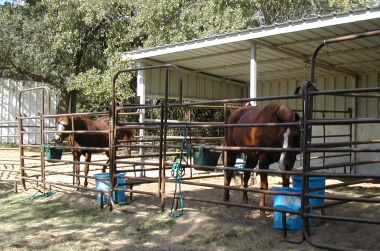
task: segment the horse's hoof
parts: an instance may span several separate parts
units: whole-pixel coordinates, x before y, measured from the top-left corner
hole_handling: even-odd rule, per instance
[[[260,217],[267,218],[271,218],[274,216],[272,214],[268,214],[264,212],[266,211],[260,211]]]

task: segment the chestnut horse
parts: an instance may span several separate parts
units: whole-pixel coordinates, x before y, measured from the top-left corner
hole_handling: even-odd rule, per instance
[[[108,134],[109,124],[109,117],[102,117],[94,121],[87,117],[76,117],[64,115],[57,118],[57,132],[54,136],[55,141],[59,143],[61,142],[69,136],[69,142],[72,147],[84,147],[105,148],[109,148],[109,132]],[[91,160],[92,153],[98,153],[105,152],[108,158],[109,156],[109,151],[102,149],[72,149],[73,159],[79,162],[82,155],[85,156],[85,162],[89,163]],[[117,130],[117,139],[131,139],[134,135],[132,130],[126,129],[128,130]],[[103,133],[84,133],[86,134],[68,133],[63,131],[74,131],[107,131]],[[79,175],[80,171],[80,164],[74,163],[74,169],[76,174]],[[89,171],[89,164],[85,164],[84,171],[86,177]],[[77,185],[80,186],[80,178],[78,175],[77,180]],[[84,186],[87,187],[88,183],[85,176]],[[105,172],[106,166],[104,166],[102,172]]]
[[[258,147],[289,148],[300,148],[300,138],[301,134],[299,125],[292,126],[276,126],[254,127],[229,127],[227,135],[226,146],[241,147]],[[296,122],[300,121],[300,116],[286,105],[275,102],[262,108],[255,106],[247,106],[237,109],[228,119],[227,124],[249,124],[272,123],[281,123]],[[269,165],[279,161],[279,166],[282,171],[288,171],[292,170],[296,159],[297,152],[286,151],[282,152],[252,150],[232,151],[227,151],[227,167],[234,167],[237,156],[243,153],[247,156],[246,164],[245,168],[254,169],[259,162],[259,169],[269,169]],[[268,189],[267,173],[260,173],[261,184],[260,189],[264,190]],[[234,171],[225,171],[224,185],[229,187]],[[248,187],[251,171],[244,172],[244,188]],[[282,177],[284,187],[289,187],[289,175],[284,174]],[[224,201],[229,201],[229,190],[227,187],[224,194]],[[248,198],[247,191],[243,191],[243,202],[248,204]],[[261,194],[260,206],[265,206],[265,194]],[[260,216],[265,216],[265,210],[260,210]]]

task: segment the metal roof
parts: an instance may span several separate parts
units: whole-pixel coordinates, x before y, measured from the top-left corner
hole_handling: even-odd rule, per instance
[[[205,74],[245,83],[250,83],[250,71],[251,47],[256,43],[257,63],[257,82],[263,82],[290,79],[310,79],[310,59],[316,47],[321,44],[324,40],[342,36],[366,32],[380,29],[380,8],[377,7],[310,18],[262,27],[200,39],[137,51],[125,54],[129,59],[143,62],[175,64],[180,67]],[[352,76],[365,72],[380,71],[380,36],[375,36],[364,39],[359,39],[336,44],[330,44],[324,47],[318,55],[316,76],[328,76],[340,74]]]

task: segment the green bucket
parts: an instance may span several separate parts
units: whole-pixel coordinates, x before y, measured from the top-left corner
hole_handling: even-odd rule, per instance
[[[216,166],[218,162],[221,152],[217,152],[208,150],[209,149],[204,149],[204,145],[200,145],[198,151],[194,151],[193,156],[194,160],[194,164],[197,165],[212,166]],[[202,168],[197,168],[199,167],[193,169],[197,170],[210,171],[210,169]]]
[[[46,152],[46,156],[48,160],[60,160],[62,156],[63,150],[64,149],[58,148],[51,148],[49,144],[45,144],[41,146],[43,147],[42,148],[43,152]]]

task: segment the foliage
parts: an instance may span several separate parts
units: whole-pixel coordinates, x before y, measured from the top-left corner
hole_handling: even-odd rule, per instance
[[[0,26],[5,27],[3,35],[0,39],[0,76],[18,79],[27,79],[49,83],[61,89],[63,95],[74,90],[93,101],[95,100],[101,103],[109,102],[109,91],[112,84],[111,72],[123,66],[112,61],[116,60],[120,63],[120,58],[115,58],[115,54],[120,53],[131,45],[123,40],[123,34],[128,26],[131,8],[123,1],[116,0],[112,1],[78,1],[74,0],[68,1],[50,0],[34,1],[30,0],[22,5],[14,4],[8,4],[1,6]],[[123,97],[129,97],[134,89],[128,88]],[[90,88],[94,91],[94,95],[88,91],[80,93]],[[101,95],[97,94],[104,89],[109,90]],[[63,110],[68,110],[68,101],[64,106]],[[95,107],[100,109],[100,106],[87,105],[86,107]],[[101,86],[96,86],[101,82]],[[108,85],[107,89],[103,85]]]
[[[235,31],[239,29],[244,29],[249,25],[257,24],[257,15],[255,9],[250,7],[250,1],[234,0],[236,1],[218,1],[200,0],[196,1],[178,0],[172,0],[150,1],[141,0],[136,2],[138,11],[132,19],[131,26],[132,30],[131,34],[134,36],[140,36],[144,47],[150,47],[194,39],[206,36],[211,36],[222,33]]]
[[[219,1],[199,0],[169,0],[149,1],[141,0],[135,2],[137,11],[131,20],[130,26],[131,30],[129,34],[133,37],[138,38],[144,48],[151,47],[200,38],[213,36],[219,34],[265,25],[314,16],[315,15],[360,8],[369,5],[378,4],[378,1],[370,0],[315,0],[311,1],[297,0],[279,0],[275,1],[259,0],[223,0]]]
[[[77,91],[81,101],[78,105],[78,109],[82,111],[104,111],[110,104],[112,93],[113,80],[115,73],[121,69],[125,68],[125,64],[121,60],[121,53],[116,53],[110,61],[106,70],[102,71],[96,68],[91,69],[84,73],[81,73],[69,82],[68,89],[71,91]],[[134,78],[132,74],[120,74],[115,83],[115,97],[117,102],[127,103],[131,103],[135,94]]]
[[[27,8],[18,5],[14,6],[10,5],[5,5],[0,9],[2,36],[0,36],[0,69],[2,77],[7,77],[19,80],[25,79],[53,83],[55,79],[59,80],[59,73],[56,71],[50,71],[51,65],[55,65],[56,54],[51,50],[52,44],[50,40],[46,39],[51,32],[51,27],[45,26],[43,17],[45,10],[39,6],[34,5]]]
[[[73,61],[73,76],[68,77],[66,87],[68,91],[76,91],[80,101],[77,107],[79,111],[87,111],[104,110],[110,103],[113,78],[113,74],[126,66],[121,65],[120,57],[122,50],[130,46],[123,41],[123,32],[128,29],[131,7],[124,1],[115,0],[113,1],[65,1],[55,0],[46,2],[50,7],[47,18],[51,25],[58,30],[55,46],[57,50],[69,52]],[[125,88],[124,92],[119,92],[118,98],[123,101],[134,95],[133,90],[130,85],[131,76],[127,79],[124,79],[124,85],[117,85],[119,90]]]

